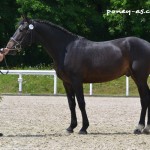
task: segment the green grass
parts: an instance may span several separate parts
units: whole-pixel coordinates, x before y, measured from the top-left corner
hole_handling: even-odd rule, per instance
[[[53,80],[53,76],[35,75],[23,75],[23,89],[22,93],[25,94],[53,94],[53,89],[54,85]],[[126,85],[126,79],[124,75],[123,77],[119,78],[119,79],[104,83],[97,83],[93,84],[93,93],[94,95],[109,96],[125,96],[126,88],[125,83]],[[3,93],[8,93],[17,94],[18,92],[18,75],[0,75],[0,93],[5,94]],[[130,85],[129,83],[129,95],[132,96],[137,96],[139,95],[135,84],[131,78],[129,80]],[[65,91],[61,80],[58,79],[57,89],[57,93],[60,94],[65,94]],[[39,66],[37,67],[27,67],[23,68],[25,70],[49,70],[50,66],[48,67]],[[88,95],[89,93],[89,84],[84,84],[84,93]],[[150,85],[150,77],[148,81],[149,87]],[[18,70],[23,70],[20,67]],[[14,68],[12,69],[16,69],[18,68]]]
[[[101,83],[97,83],[93,84],[93,94],[97,95],[110,96],[125,96],[126,92],[126,80],[125,76],[124,76],[120,78],[109,82]],[[138,96],[138,92],[135,84],[134,83],[130,77],[129,82],[130,82],[129,87],[130,87],[129,90],[130,90],[129,95],[132,96]],[[88,93],[89,88],[87,91],[87,87],[85,87],[85,92]]]
[[[53,80],[53,76],[49,76],[33,75],[23,75],[23,89],[22,93],[25,94],[53,94],[53,85],[54,87]],[[104,83],[99,83],[93,84],[93,93],[94,95],[113,96],[125,96],[125,76],[113,81]],[[18,93],[18,75],[0,75],[0,91],[2,94],[5,93],[11,93],[13,94]],[[138,92],[136,87],[134,83],[130,77],[130,96],[138,96]],[[58,79],[57,90],[58,94],[65,94],[65,91],[63,87],[62,81]],[[89,84],[84,84],[84,92],[85,94],[89,94]]]

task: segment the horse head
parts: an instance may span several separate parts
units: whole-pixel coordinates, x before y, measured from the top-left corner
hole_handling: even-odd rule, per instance
[[[9,50],[9,54],[14,54],[15,52],[15,55],[17,51],[21,51],[22,47],[24,47],[28,45],[31,45],[33,41],[33,31],[34,27],[33,22],[32,20],[26,17],[23,17],[23,19],[20,23],[19,26],[15,32],[13,36],[12,36],[7,44],[6,48],[10,49]]]

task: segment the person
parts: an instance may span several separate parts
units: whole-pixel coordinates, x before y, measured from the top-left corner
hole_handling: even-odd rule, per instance
[[[0,51],[0,62],[3,61],[3,60],[5,56],[9,51],[9,49],[7,48],[1,48]],[[0,132],[0,137],[3,136],[2,132],[1,134]]]
[[[1,48],[0,51],[0,62],[3,61],[3,60],[5,56],[9,51],[9,49],[7,48]]]

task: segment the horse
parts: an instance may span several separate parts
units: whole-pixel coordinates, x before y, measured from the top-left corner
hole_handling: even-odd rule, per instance
[[[6,47],[11,51],[15,49],[20,50],[24,47],[29,46],[33,43],[40,43],[44,48],[50,57],[52,57],[54,64],[54,68],[56,72],[58,77],[62,80],[66,93],[69,105],[71,116],[71,122],[68,128],[67,127],[67,132],[72,133],[77,126],[76,107],[76,98],[81,112],[82,118],[82,127],[79,132],[79,134],[87,134],[87,129],[89,126],[89,122],[86,111],[86,105],[84,97],[83,88],[83,83],[98,83],[110,81],[118,78],[125,75],[127,76],[131,76],[137,86],[140,97],[141,107],[141,112],[139,122],[137,126],[134,131],[134,134],[149,133],[150,129],[150,91],[148,86],[147,81],[150,71],[150,43],[140,38],[136,37],[130,37],[120,38],[108,41],[102,41],[98,42],[89,40],[81,36],[72,33],[62,27],[45,20],[33,19],[26,17],[24,17],[21,22],[20,25],[15,32],[8,42]],[[145,126],[145,118],[147,112],[148,116],[147,124]]]

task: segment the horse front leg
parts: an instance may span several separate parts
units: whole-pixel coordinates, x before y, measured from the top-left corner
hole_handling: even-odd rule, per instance
[[[86,104],[85,103],[83,91],[83,86],[82,81],[81,83],[78,79],[74,79],[76,80],[73,80],[73,86],[75,93],[78,103],[79,107],[81,111],[82,117],[82,122],[83,122],[81,130],[80,129],[79,134],[87,134],[87,131],[86,131],[89,125],[89,123],[85,107]]]
[[[72,85],[71,85],[67,83],[63,82],[63,84],[65,88],[68,100],[69,107],[71,112],[71,123],[69,127],[67,129],[68,134],[69,133],[73,133],[73,129],[77,126],[77,120],[75,108],[76,107],[75,96],[74,89],[73,91]]]

